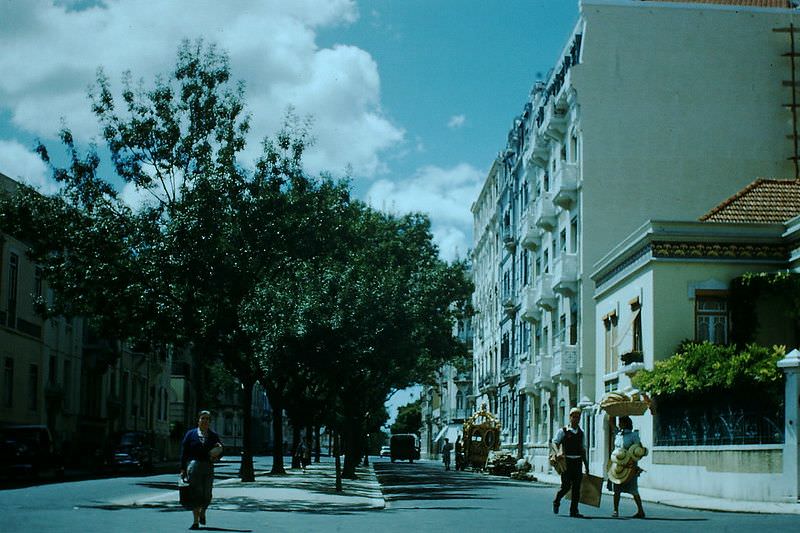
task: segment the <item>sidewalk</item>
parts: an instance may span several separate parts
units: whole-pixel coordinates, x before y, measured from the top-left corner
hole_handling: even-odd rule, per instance
[[[786,503],[731,500],[700,495],[686,494],[655,489],[639,487],[639,492],[643,501],[678,507],[714,511],[771,514],[800,514],[800,503]],[[556,485],[561,485],[560,476],[551,474],[534,474],[540,482]],[[610,498],[612,493],[604,488],[603,493]],[[630,498],[629,494],[622,494],[623,497]]]
[[[263,469],[256,463],[256,480],[252,482],[240,482],[238,475],[239,461],[221,461],[216,470],[213,498],[210,509],[223,510],[259,510],[347,512],[384,509],[385,503],[379,483],[372,467],[359,466],[356,472],[358,480],[342,479],[342,492],[335,491],[335,464],[332,458],[322,458],[322,462],[309,465],[305,471],[286,467],[286,475],[270,475],[268,469]],[[150,493],[130,496],[108,502],[114,507],[180,508],[177,490],[169,490],[154,495]]]

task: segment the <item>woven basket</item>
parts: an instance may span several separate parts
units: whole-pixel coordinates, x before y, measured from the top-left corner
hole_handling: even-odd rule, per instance
[[[649,408],[649,404],[644,401],[622,401],[600,406],[610,416],[639,416],[644,414]]]

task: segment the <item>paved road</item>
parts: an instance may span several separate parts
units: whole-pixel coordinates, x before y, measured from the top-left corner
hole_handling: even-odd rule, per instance
[[[647,504],[648,520],[610,519],[610,501],[605,499],[600,509],[584,507],[585,520],[566,517],[566,504],[560,516],[553,516],[550,505],[555,489],[551,485],[514,481],[476,473],[444,472],[438,462],[393,463],[376,459],[373,464],[386,502],[385,508],[367,509],[345,504],[325,505],[326,500],[334,501],[333,489],[328,482],[313,487],[302,474],[278,478],[268,478],[262,483],[289,486],[307,496],[308,505],[287,505],[286,501],[261,501],[251,493],[221,492],[210,510],[207,531],[254,532],[319,532],[420,533],[427,532],[492,533],[546,531],[662,531],[686,533],[692,531],[793,531],[798,525],[798,516],[715,513]],[[168,498],[174,494],[174,474],[57,483],[0,491],[0,531],[9,533],[68,532],[122,532],[185,531],[191,522],[190,514]],[[227,464],[218,470],[220,483],[235,475],[236,464]],[[623,501],[623,514],[633,514],[633,502]],[[263,473],[269,466],[268,459],[261,458],[256,467]],[[355,489],[348,492],[355,502],[363,499]],[[143,501],[159,502],[151,505],[132,504]],[[238,482],[227,482],[234,488]]]

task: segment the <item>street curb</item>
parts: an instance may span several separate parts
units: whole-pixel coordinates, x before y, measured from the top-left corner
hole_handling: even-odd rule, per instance
[[[800,502],[796,503],[766,502],[717,498],[701,495],[687,494],[640,487],[639,492],[643,501],[679,508],[736,513],[773,514],[793,514],[800,515]],[[538,481],[556,486],[561,485],[560,477],[549,474],[534,474]],[[603,495],[613,496],[613,492],[603,489]],[[623,493],[623,497],[632,499],[631,495]]]

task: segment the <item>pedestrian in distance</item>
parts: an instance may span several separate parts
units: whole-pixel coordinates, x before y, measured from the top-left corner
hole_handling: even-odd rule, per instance
[[[223,449],[221,440],[216,432],[210,429],[211,413],[206,410],[201,410],[198,416],[198,427],[187,431],[182,441],[181,450],[180,476],[189,483],[189,505],[193,514],[193,522],[189,529],[196,530],[202,525],[206,525],[206,511],[212,499],[212,490],[214,475],[214,462],[218,461],[222,454]]]
[[[442,449],[442,458],[446,471],[450,471],[451,458],[451,454],[453,446],[449,441],[449,439],[445,438],[444,443]]]
[[[464,470],[463,442],[462,444],[461,435],[459,434],[456,439],[454,451],[455,451],[455,467],[456,471]]]
[[[559,429],[553,441],[556,447],[560,447],[560,454],[566,458],[566,469],[561,475],[561,485],[552,504],[554,514],[558,514],[561,500],[571,489],[570,517],[583,518],[579,512],[578,505],[580,497],[580,488],[583,475],[581,469],[582,463],[588,476],[589,468],[584,442],[584,433],[580,427],[581,410],[577,408],[572,408],[569,413],[569,425]]]
[[[612,517],[618,517],[621,492],[631,494],[637,507],[637,512],[631,518],[645,518],[645,514],[638,490],[638,478],[642,470],[638,465],[638,460],[647,454],[647,449],[642,446],[638,431],[633,431],[633,423],[630,417],[624,416],[619,419],[619,430],[616,435],[614,444],[615,448],[612,453],[610,467],[608,473],[608,478],[612,485],[613,495],[613,510]]]

